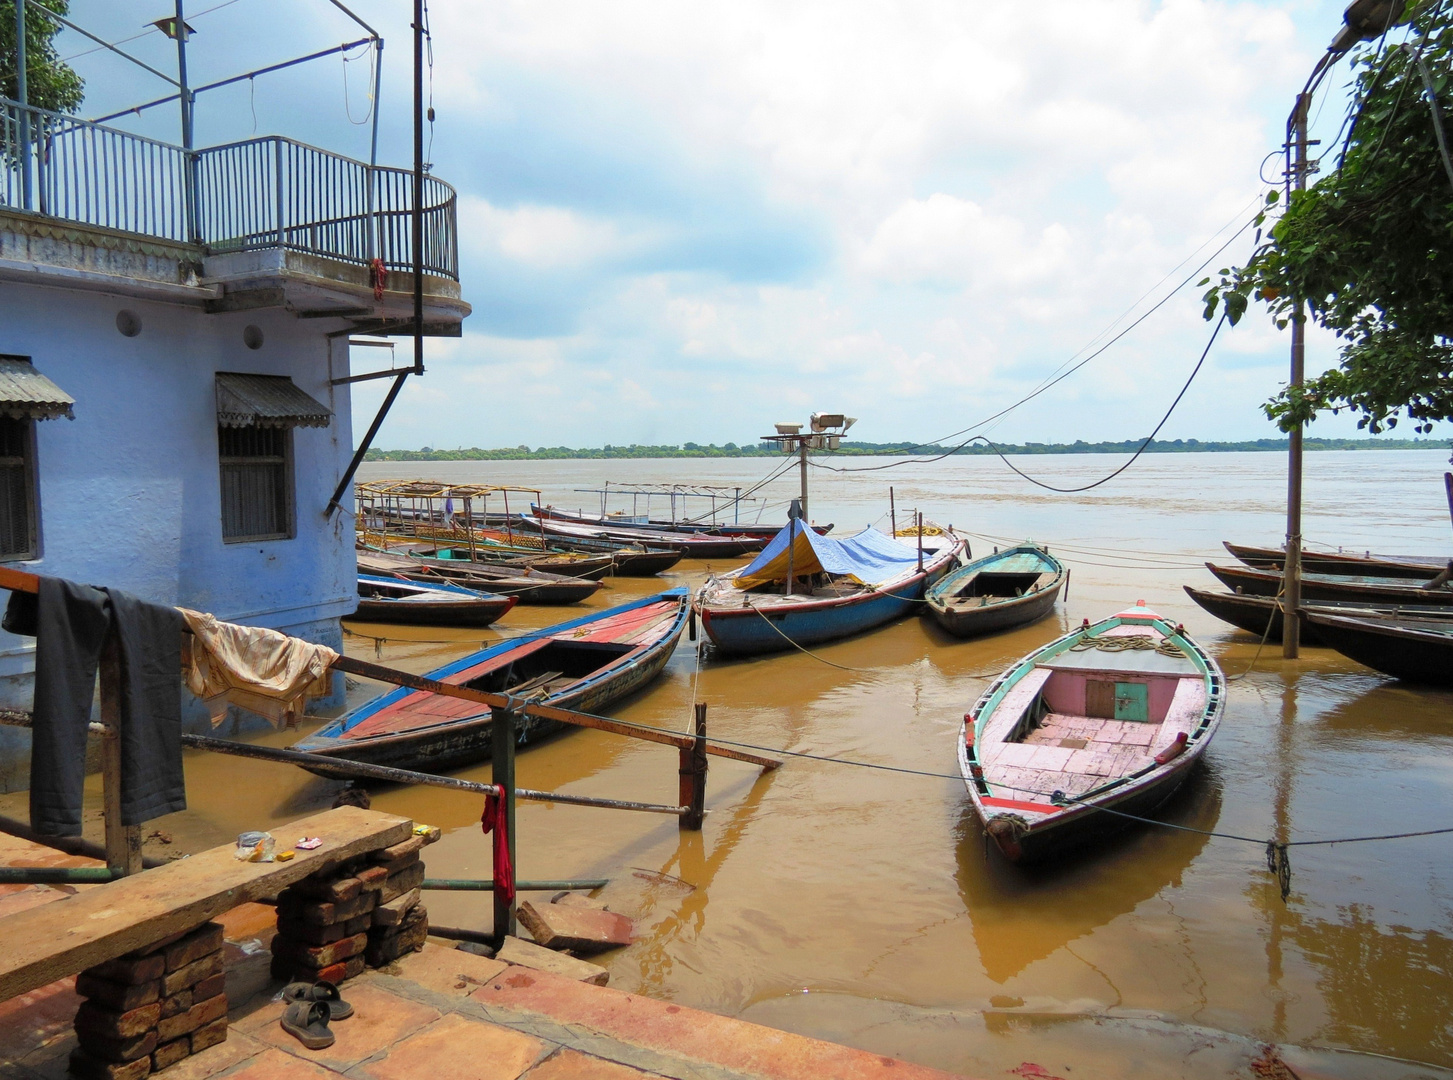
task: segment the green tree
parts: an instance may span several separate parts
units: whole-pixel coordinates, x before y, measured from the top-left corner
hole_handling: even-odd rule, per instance
[[[27,97],[30,104],[58,112],[74,112],[84,99],[84,82],[77,73],[61,61],[54,45],[54,38],[61,28],[61,23],[49,18],[33,4],[26,4]],[[0,0],[0,96],[18,99],[18,58],[16,40],[15,4],[23,0]],[[63,16],[69,13],[69,0],[39,0],[45,8]]]
[[[1353,411],[1360,426],[1376,433],[1395,426],[1404,414],[1420,433],[1453,416],[1453,145],[1453,120],[1444,110],[1453,81],[1453,21],[1443,0],[1414,15],[1408,42],[1380,41],[1359,49],[1350,56],[1356,94],[1349,129],[1341,144],[1323,147],[1322,177],[1304,192],[1296,192],[1245,266],[1222,271],[1206,295],[1208,320],[1222,310],[1234,325],[1252,302],[1261,302],[1280,328],[1288,325],[1297,295],[1305,299],[1310,319],[1338,335],[1338,365],[1294,390],[1288,386],[1263,406],[1267,415],[1288,431],[1324,412]],[[1258,226],[1278,208],[1278,193],[1270,192]]]

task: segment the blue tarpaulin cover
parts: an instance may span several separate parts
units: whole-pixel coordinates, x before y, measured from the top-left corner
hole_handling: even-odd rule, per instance
[[[873,586],[898,576],[917,562],[917,551],[871,528],[842,540],[818,534],[795,519],[778,533],[756,558],[734,578],[734,585],[743,589],[786,579],[788,571],[788,543],[792,536],[792,570],[795,575],[806,575],[819,572],[848,577],[864,585]]]

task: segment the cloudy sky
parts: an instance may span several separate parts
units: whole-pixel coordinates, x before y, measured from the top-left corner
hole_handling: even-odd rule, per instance
[[[1278,145],[1291,100],[1339,24],[1342,3],[1323,0],[1040,0],[1032,5],[981,0],[651,2],[583,0],[433,0],[433,168],[459,190],[463,291],[474,310],[461,339],[427,343],[427,377],[410,382],[376,444],[389,447],[751,441],[777,420],[800,419],[817,408],[860,416],[854,435],[874,441],[935,438],[968,426],[1016,400],[1105,333],[1157,301],[1248,220],[1265,188],[1257,168]],[[1210,333],[1191,287],[1078,373],[992,427],[1006,441],[1134,438],[1148,434],[1188,376]],[[366,158],[368,56],[345,65],[337,57],[206,98],[199,109],[199,142],[278,132]],[[1162,437],[1250,438],[1274,433],[1257,406],[1285,380],[1286,340],[1256,314],[1223,336]],[[357,36],[325,0],[190,1],[198,32],[191,49],[194,82]],[[351,6],[384,34],[383,162],[409,164],[408,2],[359,0]],[[102,53],[75,61],[90,80],[89,115],[164,92]],[[75,18],[109,36],[129,36],[171,4],[73,0]],[[170,45],[153,33],[126,46],[166,70]],[[1317,124],[1328,141],[1342,114],[1340,71]],[[356,395],[357,426],[370,419],[383,390],[368,383]],[[1333,344],[1313,336],[1308,367],[1330,364]],[[1355,434],[1350,420],[1327,418],[1312,434]],[[1246,233],[1210,269],[1248,252]],[[141,125],[169,137],[170,114]]]

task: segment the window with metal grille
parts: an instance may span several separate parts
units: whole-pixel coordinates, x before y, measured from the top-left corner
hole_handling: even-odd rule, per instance
[[[293,534],[291,486],[291,429],[275,427],[218,427],[221,487],[223,540],[227,542],[238,542],[290,538]]]
[[[0,416],[0,559],[9,560],[33,559],[38,556],[35,486],[33,420]]]

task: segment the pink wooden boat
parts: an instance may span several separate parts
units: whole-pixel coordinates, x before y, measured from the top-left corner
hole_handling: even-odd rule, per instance
[[[1183,631],[1142,604],[1093,625],[1087,623],[1020,661],[1000,676],[966,715],[958,747],[960,767],[976,812],[1004,857],[1016,862],[1042,861],[1119,830],[1154,812],[1182,783],[1208,746],[1224,711],[1225,678],[1214,660]]]

